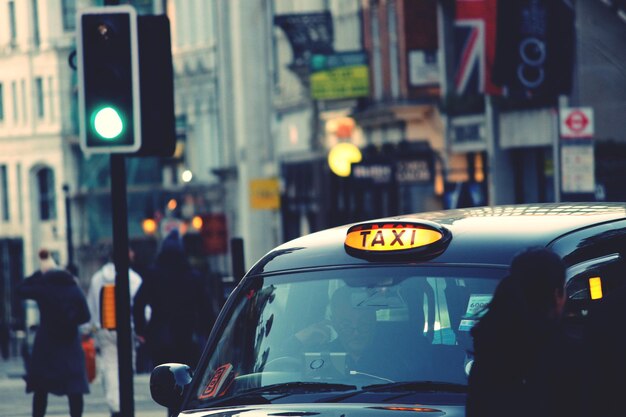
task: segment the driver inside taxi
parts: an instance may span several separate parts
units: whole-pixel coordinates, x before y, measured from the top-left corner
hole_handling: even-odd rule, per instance
[[[345,352],[345,369],[337,369],[342,373],[349,372],[357,374],[376,371],[384,361],[378,354],[376,349],[372,348],[374,338],[376,322],[376,312],[375,307],[359,304],[366,296],[362,290],[355,289],[345,285],[334,292],[330,301],[330,319],[310,326],[296,333],[295,337],[306,350],[317,350],[321,352]]]

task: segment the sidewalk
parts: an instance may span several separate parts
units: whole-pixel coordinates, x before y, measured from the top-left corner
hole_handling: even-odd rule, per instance
[[[25,394],[25,383],[22,378],[24,371],[22,359],[18,357],[4,361],[0,358],[0,417],[31,417],[31,411],[32,394]],[[149,390],[149,374],[139,374],[134,377],[134,417],[167,417],[166,409],[155,403],[151,398]],[[83,417],[111,417],[105,401],[101,381],[97,378],[90,386],[91,393],[84,396],[85,403]],[[49,395],[46,416],[69,416],[67,398],[53,395]]]

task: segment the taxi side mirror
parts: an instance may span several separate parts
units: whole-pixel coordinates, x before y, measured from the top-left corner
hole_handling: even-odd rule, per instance
[[[150,389],[151,395],[154,401],[159,404],[170,409],[178,409],[182,402],[183,394],[185,387],[191,383],[193,374],[191,368],[187,365],[176,363],[167,363],[159,365],[153,369],[150,379]]]

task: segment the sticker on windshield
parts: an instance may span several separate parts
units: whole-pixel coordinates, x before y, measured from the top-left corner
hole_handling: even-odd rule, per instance
[[[486,312],[486,308],[491,300],[492,298],[492,294],[471,294],[469,300],[466,312],[463,317],[460,323],[459,327],[459,331],[470,331],[477,322],[480,317]]]
[[[482,316],[485,312],[488,305],[492,298],[492,294],[471,294],[469,300],[467,310],[465,316],[469,318],[471,317],[478,318]]]
[[[470,331],[477,322],[477,320],[469,319],[462,319],[459,326],[459,331]]]
[[[232,364],[228,363],[219,367],[218,367],[213,376],[207,385],[202,394],[198,396],[198,399],[204,399],[208,398],[215,397],[222,391],[222,388],[228,387],[234,378],[233,368]]]

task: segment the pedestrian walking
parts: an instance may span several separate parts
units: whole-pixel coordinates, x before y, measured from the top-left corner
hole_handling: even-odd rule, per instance
[[[581,361],[585,370],[585,390],[588,401],[587,415],[608,416],[619,416],[624,414],[623,406],[619,400],[623,394],[623,385],[618,381],[622,381],[626,375],[626,332],[623,331],[623,327],[626,322],[626,285],[622,286],[598,301],[589,309],[589,313],[583,329],[583,351],[585,360]]]
[[[91,316],[91,320],[88,325],[89,329],[95,336],[97,351],[96,361],[103,385],[106,400],[112,417],[120,417],[119,379],[118,358],[116,322],[110,318],[114,316],[115,303],[114,298],[116,279],[116,268],[110,257],[105,264],[92,276],[88,291],[87,300]],[[128,272],[130,301],[132,306],[133,299],[141,283],[141,277],[130,267]],[[130,249],[128,258],[132,260],[134,253]],[[108,308],[114,311],[104,311]],[[136,355],[133,349],[133,357]]]
[[[466,413],[467,417],[523,416],[527,415],[553,417],[582,415],[581,374],[577,365],[580,359],[580,346],[568,336],[561,326],[560,320],[566,298],[565,289],[565,265],[557,255],[547,248],[531,248],[514,257],[510,269],[510,275],[500,282],[485,314],[471,331],[474,341],[474,362],[470,372]]]
[[[80,339],[79,325],[88,321],[90,316],[85,297],[74,276],[65,270],[58,268],[47,250],[43,249],[39,252],[41,269],[15,286],[17,297],[36,300],[40,314],[40,324],[36,334],[32,353],[26,375],[26,392],[33,392],[32,417],[43,417],[46,413],[48,394],[68,396],[70,417],[81,417],[83,410],[83,395],[89,393],[85,364],[85,358]]]
[[[204,296],[204,290],[200,274],[189,264],[179,232],[175,229],[163,241],[154,263],[146,270],[146,274],[134,300],[133,313],[137,335],[145,339],[146,346],[154,365],[170,362],[184,363],[192,367],[196,365],[204,338],[210,329],[204,326],[203,310],[210,304]],[[150,319],[146,320],[145,307],[150,306]]]

